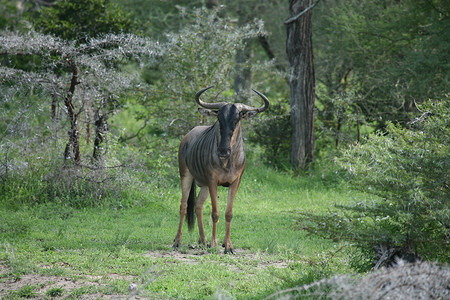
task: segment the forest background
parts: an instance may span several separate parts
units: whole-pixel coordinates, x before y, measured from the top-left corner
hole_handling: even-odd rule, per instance
[[[363,1],[193,1],[123,1],[93,0],[71,1],[18,1],[0,0],[0,31],[0,201],[5,215],[29,207],[44,207],[49,204],[72,209],[100,208],[117,209],[146,206],[158,194],[178,189],[177,146],[182,136],[194,126],[212,122],[198,114],[193,96],[201,88],[214,84],[215,97],[230,102],[238,101],[256,106],[259,99],[251,94],[253,87],[271,99],[270,110],[245,124],[246,144],[249,163],[289,182],[293,179],[315,182],[357,196],[357,201],[344,201],[317,211],[297,210],[293,227],[335,242],[346,242],[359,250],[353,270],[366,271],[375,266],[391,264],[395,256],[449,263],[449,143],[450,7],[445,0]],[[289,17],[289,5],[311,6],[315,81],[315,158],[303,169],[292,166],[289,158],[292,136],[288,62],[286,55],[286,21]],[[15,221],[10,218],[0,231],[7,235]],[[292,201],[303,197],[297,194]]]

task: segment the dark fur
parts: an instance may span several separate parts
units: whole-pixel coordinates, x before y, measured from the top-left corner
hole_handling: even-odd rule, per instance
[[[188,229],[189,231],[193,231],[195,223],[195,207],[196,191],[196,187],[195,180],[192,184],[187,204],[186,220],[188,225]]]

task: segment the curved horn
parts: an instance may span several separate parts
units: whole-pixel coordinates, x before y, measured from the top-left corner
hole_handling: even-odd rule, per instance
[[[237,103],[235,104],[241,112],[242,111],[255,111],[256,113],[260,113],[268,109],[270,104],[270,102],[267,97],[258,91],[254,89],[251,89],[256,93],[264,100],[264,104],[262,107],[258,108],[252,107],[241,103]]]
[[[227,104],[226,102],[208,103],[204,102],[201,100],[200,99],[200,95],[207,90],[213,87],[214,86],[211,86],[204,88],[197,92],[195,96],[196,103],[203,107],[207,109],[220,109],[222,106]]]

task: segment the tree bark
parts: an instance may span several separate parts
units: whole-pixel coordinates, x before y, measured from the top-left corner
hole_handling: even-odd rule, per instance
[[[314,113],[315,103],[315,78],[313,61],[312,40],[312,0],[289,0],[289,7],[290,17],[285,23],[287,27],[287,32],[286,49],[288,61],[288,77],[290,88],[290,101],[291,113],[292,135],[290,160],[292,167],[304,169],[315,157]],[[305,13],[301,14],[304,10],[308,10]]]
[[[101,115],[101,111],[102,107],[99,107],[95,113],[94,120],[95,118],[94,126],[95,124],[95,135],[93,155],[93,159],[97,162],[101,159],[103,153],[102,152],[102,148],[101,144],[104,142],[106,135],[108,131],[108,122],[107,124],[108,117],[108,113],[106,112],[102,114]],[[107,100],[103,101],[102,100],[102,105],[107,106]]]
[[[97,115],[96,117],[95,124],[95,137],[94,144],[93,157],[95,161],[99,161],[101,157],[102,152],[101,151],[101,144],[103,141],[103,134],[104,136],[106,126],[105,121],[105,116],[101,115]]]
[[[72,158],[76,166],[80,164],[80,149],[79,140],[78,121],[78,117],[79,113],[76,113],[73,106],[73,95],[75,90],[75,86],[79,83],[78,80],[78,68],[74,62],[66,58],[66,61],[72,70],[72,77],[71,82],[68,93],[64,99],[64,103],[66,107],[68,116],[70,123],[70,129],[68,132],[69,137],[69,141],[65,147],[64,156],[65,161]],[[73,157],[72,157],[71,153],[72,151]]]

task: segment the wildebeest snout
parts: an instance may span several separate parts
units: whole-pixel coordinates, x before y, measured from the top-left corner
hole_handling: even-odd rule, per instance
[[[219,158],[220,158],[224,159],[229,158],[229,157],[231,153],[231,149],[228,147],[224,147],[226,148],[218,148],[218,154]]]

